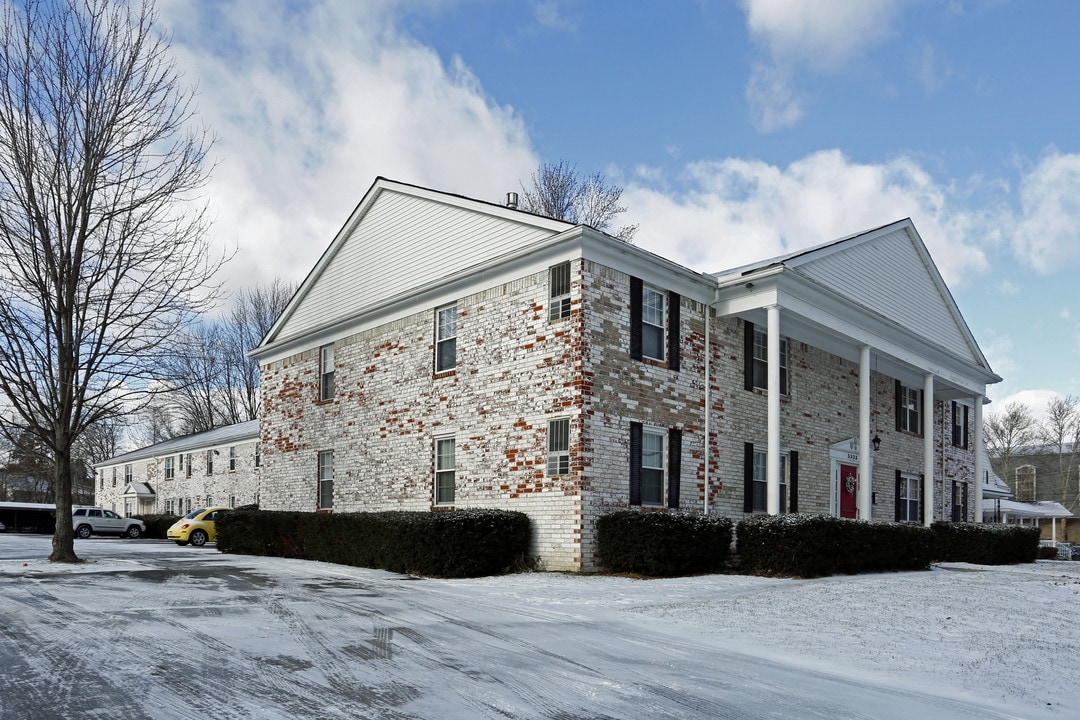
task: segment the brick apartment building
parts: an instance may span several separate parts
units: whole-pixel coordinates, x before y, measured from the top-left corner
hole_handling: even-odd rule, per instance
[[[973,520],[981,517],[981,415],[987,384],[998,383],[911,221],[903,220],[805,251],[716,274],[698,272],[594,230],[498,205],[379,178],[373,184],[253,356],[260,360],[262,392],[260,503],[264,509],[342,511],[495,507],[524,511],[534,522],[533,555],[549,570],[594,570],[596,519],[627,506],[724,514],[806,512],[885,521]]]

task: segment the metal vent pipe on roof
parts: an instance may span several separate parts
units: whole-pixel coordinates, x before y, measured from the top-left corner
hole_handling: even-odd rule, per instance
[[[518,205],[518,193],[510,191],[506,195],[506,206],[511,209],[517,209]]]

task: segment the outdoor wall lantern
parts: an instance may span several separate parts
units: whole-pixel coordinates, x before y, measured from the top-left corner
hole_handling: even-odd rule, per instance
[[[881,438],[876,435],[872,440],[873,449],[876,453],[876,451],[880,450],[881,442]]]

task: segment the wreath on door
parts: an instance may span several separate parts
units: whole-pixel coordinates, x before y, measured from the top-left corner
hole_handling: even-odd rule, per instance
[[[848,494],[854,494],[856,487],[856,480],[853,475],[849,474],[845,479],[845,489]]]

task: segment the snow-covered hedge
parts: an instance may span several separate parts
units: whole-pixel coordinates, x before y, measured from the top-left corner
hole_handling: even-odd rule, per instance
[[[502,573],[523,565],[529,548],[531,529],[529,518],[523,513],[488,509],[466,509],[443,512],[314,513],[236,510],[226,514],[217,522],[218,548],[222,552],[308,559],[431,577],[475,577]]]
[[[729,558],[732,535],[732,521],[727,518],[675,512],[646,512],[627,510],[612,513],[601,517],[597,524],[597,543],[600,562],[608,571],[635,573],[649,576],[666,577],[720,571]]]
[[[807,577],[928,568],[935,552],[935,535],[929,528],[910,524],[856,522],[826,515],[788,514],[775,516],[753,516],[739,522],[736,529],[736,546],[741,570],[749,574]]]
[[[932,526],[937,542],[936,559],[941,561],[964,562],[991,565],[1013,564],[1034,562],[1039,552],[1039,531],[1038,527],[1001,524],[988,524],[935,522]]]

